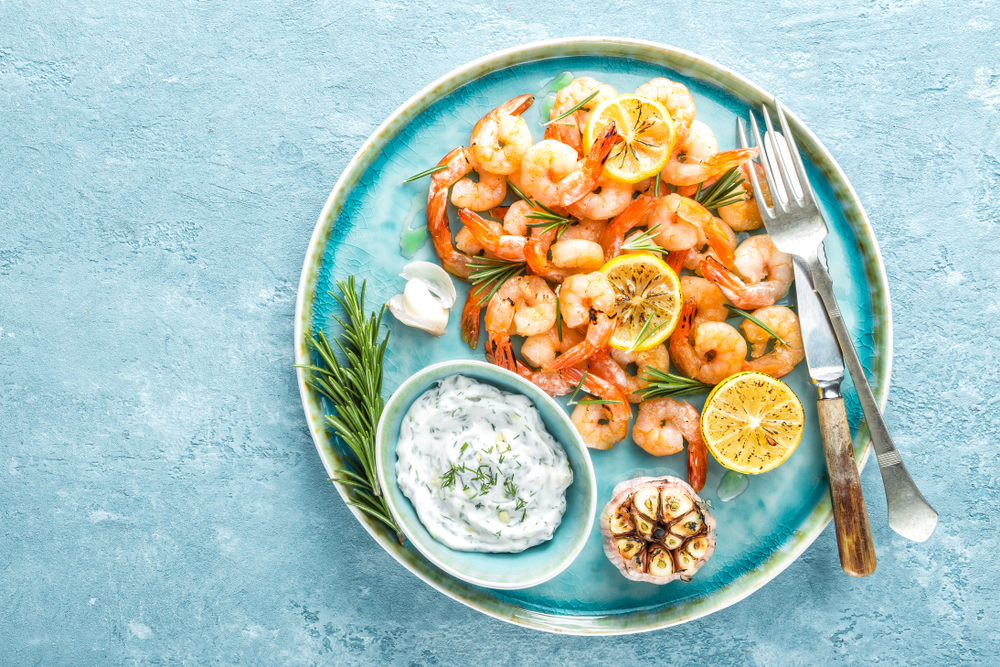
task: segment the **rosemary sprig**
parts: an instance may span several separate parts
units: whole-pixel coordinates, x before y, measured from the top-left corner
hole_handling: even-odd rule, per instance
[[[558,339],[560,343],[563,341],[562,320],[560,302],[560,296],[561,286],[558,286],[555,291],[556,298],[556,302],[555,306],[556,310],[556,326]]]
[[[650,331],[646,331],[652,319],[647,319],[636,338],[626,352],[631,352],[643,345],[662,328],[669,322],[667,321],[663,321],[653,329]]]
[[[402,181],[400,184],[408,183],[444,170],[448,168],[448,165],[437,165],[421,172]]]
[[[634,234],[626,239],[621,248],[624,251],[644,251],[661,253],[665,254],[669,252],[650,240],[655,236],[660,225],[656,224],[652,228],[640,233]]]
[[[526,195],[512,182],[508,179],[507,184],[508,188],[512,190],[519,198],[528,202],[528,203],[532,203],[532,200]]]
[[[567,403],[567,407],[578,403],[575,399],[579,392],[582,388],[584,383],[588,377],[589,371],[585,371],[579,382],[574,389]]]
[[[469,261],[470,272],[469,279],[473,286],[478,288],[474,292],[477,296],[482,292],[488,290],[485,296],[479,299],[479,305],[485,305],[506,281],[525,272],[525,262],[514,262],[497,258],[475,257]]]
[[[349,275],[346,281],[336,281],[341,296],[328,292],[344,310],[344,319],[333,317],[344,331],[333,339],[345,363],[339,362],[330,342],[321,329],[315,337],[310,337],[314,353],[318,356],[320,365],[295,365],[307,371],[306,382],[329,400],[334,412],[325,416],[326,423],[353,454],[344,456],[349,467],[335,469],[332,480],[349,487],[349,504],[384,523],[395,532],[400,544],[404,543],[404,536],[389,512],[375,472],[375,431],[384,407],[382,395],[383,365],[389,334],[379,340],[384,304],[378,312],[365,315],[365,282],[358,294],[354,277]]]
[[[728,171],[711,186],[702,190],[703,183],[700,183],[694,199],[707,209],[716,209],[746,200],[746,193],[742,187],[744,180],[737,166]]]
[[[725,304],[727,309],[732,313],[745,318],[762,329],[768,334],[782,344],[788,346],[788,344],[772,329],[748,312],[738,308],[729,304]]]
[[[640,378],[648,383],[647,386],[634,392],[641,395],[644,400],[661,397],[674,396],[683,396],[708,392],[712,389],[713,385],[661,371],[655,368],[647,367],[644,372],[648,374]]]
[[[623,403],[617,400],[586,399],[577,401],[577,405],[619,405]]]
[[[659,174],[655,175],[654,192],[654,198],[659,198],[661,180]]]
[[[565,112],[545,123],[542,123],[542,126],[546,126],[562,120],[566,118],[585,106],[589,102],[600,92],[599,89],[595,89],[594,91],[580,102]]]

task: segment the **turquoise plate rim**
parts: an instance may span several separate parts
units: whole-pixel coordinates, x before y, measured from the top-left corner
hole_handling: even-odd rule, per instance
[[[573,485],[586,485],[581,491],[584,506],[582,522],[572,525],[566,521],[573,513],[568,506],[556,533],[570,529],[574,534],[563,551],[552,554],[550,568],[532,578],[510,582],[499,579],[481,579],[463,571],[462,554],[443,548],[440,552],[453,558],[449,563],[425,544],[434,541],[412,510],[408,512],[396,505],[410,504],[402,492],[385,494],[386,502],[392,516],[410,543],[430,561],[450,575],[474,585],[501,590],[516,590],[538,585],[557,576],[570,566],[583,549],[593,528],[598,506],[596,473],[588,450],[562,406],[527,380],[508,370],[479,360],[459,359],[432,364],[411,375],[393,392],[386,404],[376,430],[376,472],[382,489],[396,489],[395,455],[398,433],[385,433],[388,421],[395,421],[394,410],[400,401],[407,401],[406,410],[417,397],[416,391],[426,390],[429,382],[465,372],[481,373],[497,381],[505,381],[520,388],[521,392],[533,400],[541,413],[550,413],[570,435],[571,442],[566,443],[557,432],[551,434],[568,453],[571,461],[578,460],[585,479],[574,478]],[[489,554],[493,557],[516,560],[519,554]],[[392,441],[391,445],[382,445],[388,439]],[[392,461],[385,460],[390,451]]]
[[[345,168],[322,209],[307,248],[296,301],[294,329],[295,364],[310,363],[308,338],[315,289],[328,237],[347,195],[390,139],[431,104],[469,82],[494,71],[530,61],[581,55],[638,59],[657,64],[720,89],[753,107],[772,102],[774,96],[729,68],[685,50],[645,40],[607,37],[577,37],[534,42],[495,52],[453,70],[423,88],[391,114],[364,143]],[[820,534],[832,518],[829,496],[821,500],[794,533],[760,566],[710,595],[657,609],[602,616],[577,616],[542,613],[498,600],[434,567],[418,554],[399,545],[394,534],[352,506],[347,507],[371,536],[394,558],[422,580],[449,597],[490,616],[525,627],[556,633],[584,635],[617,635],[649,631],[691,621],[730,606],[751,594],[788,567]],[[831,184],[845,218],[855,232],[871,293],[875,355],[872,366],[872,382],[880,408],[884,410],[888,398],[892,353],[892,322],[887,277],[874,232],[857,195],[840,166],[815,135],[791,112],[786,115],[800,146]],[[308,427],[328,475],[341,464],[340,455],[325,431],[321,398],[306,382],[302,368],[295,371]],[[867,427],[863,421],[856,434],[855,454],[861,470],[872,452]],[[335,483],[342,498],[347,502],[347,488]]]

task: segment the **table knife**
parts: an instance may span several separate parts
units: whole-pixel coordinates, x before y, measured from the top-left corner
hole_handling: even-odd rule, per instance
[[[808,266],[797,256],[793,255],[799,320],[809,374],[818,391],[817,409],[828,474],[837,542],[842,569],[853,577],[869,576],[876,569],[876,558],[843,398],[840,386],[844,376],[844,361],[826,312],[813,286]]]

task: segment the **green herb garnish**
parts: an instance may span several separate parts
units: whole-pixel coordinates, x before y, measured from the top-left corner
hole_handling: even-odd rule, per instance
[[[444,170],[448,168],[448,164],[444,165],[438,165],[425,170],[404,180],[400,184],[408,183]]]
[[[762,329],[772,337],[782,344],[788,346],[788,343],[783,340],[776,332],[761,321],[748,312],[738,308],[729,304],[725,304],[727,309],[728,309],[735,314],[743,317]]]
[[[654,398],[672,396],[681,396],[706,393],[712,389],[714,385],[704,383],[658,370],[647,366],[644,372],[648,375],[643,375],[640,379],[649,382],[647,386],[634,392],[642,396],[643,400],[648,400]]]
[[[364,302],[366,283],[362,284],[359,296],[353,275],[344,280],[336,283],[341,296],[328,292],[344,310],[344,319],[333,317],[344,331],[333,339],[346,363],[339,362],[332,347],[321,328],[316,337],[310,336],[313,351],[319,358],[319,365],[304,364],[295,366],[309,372],[304,380],[330,402],[334,412],[325,416],[325,422],[353,454],[343,457],[349,466],[335,469],[331,480],[349,488],[348,504],[380,521],[393,530],[402,545],[406,540],[389,512],[375,472],[375,431],[384,407],[382,396],[383,362],[389,335],[379,340],[384,304],[378,312],[366,315]]]
[[[473,286],[478,288],[473,293],[478,297],[484,290],[487,294],[479,299],[479,306],[487,304],[492,297],[506,281],[521,274],[525,271],[526,262],[515,262],[497,258],[475,257],[469,261],[470,273],[469,279]]]
[[[746,192],[742,187],[744,180],[737,166],[728,171],[712,185],[706,189],[702,190],[703,183],[699,184],[697,192],[693,198],[707,209],[715,209],[743,201],[747,198]]]
[[[624,251],[644,251],[662,253],[667,253],[669,252],[653,242],[652,239],[655,235],[660,225],[656,224],[652,228],[640,233],[634,234],[626,239],[621,248]]]
[[[597,96],[600,91],[599,89],[595,89],[591,94],[565,112],[545,123],[542,123],[542,126],[546,126],[555,123],[564,119],[571,115],[582,108],[595,97]]]

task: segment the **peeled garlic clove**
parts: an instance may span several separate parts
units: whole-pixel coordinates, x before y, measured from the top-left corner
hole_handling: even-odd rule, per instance
[[[654,547],[649,550],[647,558],[649,574],[655,577],[665,577],[670,576],[673,572],[673,559],[669,551],[662,547]]]
[[[632,533],[635,529],[635,525],[628,510],[620,506],[610,520],[610,529],[612,534],[617,535],[626,535]]]
[[[697,510],[693,510],[683,517],[669,529],[671,532],[682,537],[688,537],[696,534],[701,531],[704,524],[701,515]]]
[[[660,495],[658,487],[651,485],[638,489],[633,497],[633,506],[639,513],[651,521],[656,521],[660,502]]]
[[[661,515],[665,520],[674,519],[683,515],[691,510],[694,506],[694,502],[688,495],[675,491],[664,491],[662,494]]]
[[[448,311],[440,306],[421,283],[412,280],[407,286],[403,295],[396,295],[391,298],[388,304],[391,313],[403,324],[424,330],[436,336],[444,335],[448,319]],[[430,302],[426,304],[423,310],[420,309],[421,295],[416,294],[422,288]],[[417,285],[421,286],[411,290],[410,285]],[[407,299],[408,293],[411,298]]]
[[[457,300],[457,293],[451,278],[443,268],[435,263],[420,261],[408,263],[404,268],[401,276],[408,281],[419,280],[437,299],[440,305],[446,309],[450,309]]]

